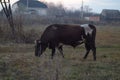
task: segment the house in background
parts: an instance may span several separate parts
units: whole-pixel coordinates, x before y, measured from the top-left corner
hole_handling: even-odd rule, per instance
[[[100,15],[102,15],[100,17],[101,21],[120,21],[120,11],[118,10],[107,9],[103,9]]]
[[[46,16],[47,14],[47,7],[48,9],[47,5],[42,2],[41,2],[37,0],[20,0],[18,1],[12,5],[12,8],[13,14],[19,13],[26,14],[31,14],[35,15]]]
[[[99,22],[100,20],[100,16],[98,15],[94,15],[86,17],[85,16],[85,20],[95,22]]]

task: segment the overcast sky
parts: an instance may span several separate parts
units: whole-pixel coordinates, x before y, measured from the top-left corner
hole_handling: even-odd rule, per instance
[[[89,5],[90,8],[92,8],[92,12],[96,12],[99,13],[103,10],[101,9],[116,9],[120,10],[120,0],[82,0],[84,1],[84,5]],[[72,9],[80,9],[81,5],[81,2],[83,1],[79,0],[39,0],[41,1],[52,2],[56,4],[61,3],[67,8]],[[12,4],[16,2],[17,1],[19,0],[10,0]],[[0,7],[1,9],[1,4]]]

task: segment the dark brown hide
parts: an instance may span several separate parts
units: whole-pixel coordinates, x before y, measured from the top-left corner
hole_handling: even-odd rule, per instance
[[[95,43],[96,29],[94,25],[88,24],[84,29],[84,26],[76,25],[70,25],[58,24],[54,24],[49,26],[48,26],[44,32],[41,37],[38,41],[40,41],[40,43],[37,43],[36,46],[40,45],[41,49],[41,51],[40,51],[41,53],[39,53],[39,48],[36,49],[36,56],[40,54],[41,55],[45,50],[48,46],[51,50],[52,48],[52,59],[54,54],[55,54],[55,48],[59,48],[58,49],[61,53],[63,56],[64,57],[62,49],[62,45],[60,45],[61,43],[65,45],[69,45],[75,47],[78,45],[83,44],[81,43],[85,43],[85,47],[87,52],[86,53],[84,57],[85,60],[90,50],[94,51],[93,52],[94,58],[95,61],[96,59],[96,50]],[[89,32],[90,29],[93,32]],[[87,33],[87,35],[85,31],[89,31]]]

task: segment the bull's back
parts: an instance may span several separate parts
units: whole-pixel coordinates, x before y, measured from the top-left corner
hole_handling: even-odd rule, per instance
[[[55,32],[56,34],[56,32],[53,26],[54,25],[51,25],[47,27],[43,33],[41,37],[41,41],[47,43],[51,40],[55,40],[54,39],[56,36]]]
[[[47,27],[43,34],[43,36],[47,36],[47,39],[54,41],[62,41],[60,42],[69,41],[67,42],[77,41],[81,40],[82,31],[83,31],[81,27],[78,25],[67,25],[57,24],[53,24],[55,25],[51,25]]]
[[[59,34],[59,40],[64,41],[69,41],[74,42],[72,41],[77,41],[81,40],[82,30],[80,27],[76,26],[72,27],[73,26],[68,26],[70,27],[60,29],[58,32]]]

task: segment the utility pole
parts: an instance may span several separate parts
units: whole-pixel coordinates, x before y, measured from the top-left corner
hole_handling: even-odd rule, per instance
[[[83,7],[84,3],[83,0],[82,0],[81,11],[81,17],[82,21],[84,17],[84,11],[83,9],[84,5]]]
[[[12,34],[12,37],[15,41],[16,36],[15,38],[15,27],[13,21],[12,12],[10,2],[10,0],[0,0],[0,2],[2,6],[4,12],[8,20],[11,30]]]
[[[29,1],[27,0],[27,11],[29,6]]]

